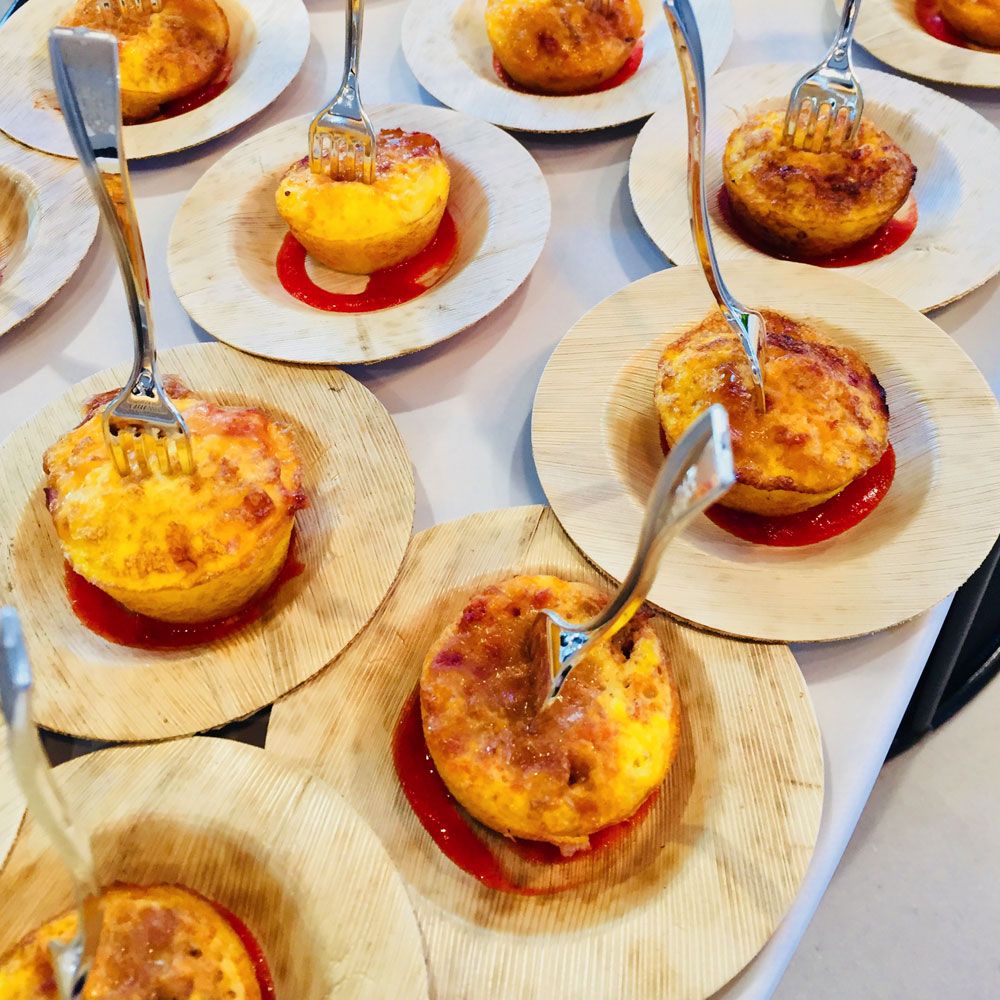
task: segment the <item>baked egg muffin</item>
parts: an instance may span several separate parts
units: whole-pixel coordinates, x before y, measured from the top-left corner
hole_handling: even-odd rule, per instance
[[[162,8],[154,13],[133,13],[127,18],[106,14],[100,9],[96,0],[79,0],[61,23],[64,27],[81,27],[111,33],[118,39],[122,114],[125,122],[138,122],[155,116],[163,104],[192,94],[211,82],[224,64],[229,40],[229,26],[226,16],[215,0],[162,0]]]
[[[527,89],[547,94],[571,94],[595,87],[614,76],[625,64],[642,34],[643,16],[639,0],[611,0],[609,12],[591,0],[488,0],[485,14],[487,34],[498,61],[511,79]]]
[[[972,41],[987,47],[1000,48],[1000,0],[940,0],[940,10],[946,21],[961,34]]]
[[[261,1000],[261,991],[253,962],[233,926],[210,902],[194,892],[176,885],[129,886],[119,884],[104,891],[100,900],[103,922],[95,959],[82,994],[82,1000],[150,1000],[154,998],[188,998],[192,1000]],[[77,914],[74,908],[30,934],[0,961],[0,1000],[51,1000],[58,996],[48,942],[54,940],[68,942],[77,930]]]
[[[311,255],[336,271],[365,275],[402,262],[420,252],[433,239],[444,214],[450,190],[450,173],[437,139],[428,134],[393,129],[379,131],[376,144],[376,169],[373,183],[337,180],[328,175],[311,172],[308,157],[292,165],[281,180],[275,195],[278,212],[293,234]]]
[[[169,622],[192,623],[220,619],[235,612],[272,583],[286,559],[296,511],[308,505],[300,481],[300,461],[289,429],[256,408],[220,406],[195,396],[174,377],[165,378],[165,388],[188,424],[196,470],[192,475],[163,475],[156,471],[119,476],[102,434],[102,412],[117,390],[89,399],[84,420],[45,452],[46,499],[64,554],[74,570],[130,610]]]
[[[590,651],[572,671],[557,700],[543,712],[536,711],[550,683],[544,664],[532,655],[532,625],[540,609],[551,608],[573,623],[587,620],[605,606],[609,596],[586,584],[567,582],[552,576],[520,576],[474,594],[457,621],[448,626],[427,653],[420,678],[420,701],[424,735],[434,763],[450,792],[475,819],[505,835],[556,844],[567,854],[589,847],[589,835],[629,817],[664,780],[678,746],[679,702],[663,646],[649,622],[650,612],[641,609],[622,630]]]
[[[784,254],[801,259],[835,254],[872,235],[890,220],[905,202],[915,180],[916,169],[906,154],[887,134],[862,117],[856,143],[852,148],[814,152],[783,145],[784,109],[756,114],[729,135],[723,157],[724,184],[735,216],[758,240]]]
[[[875,375],[854,351],[831,342],[808,325],[768,309],[761,312],[767,329],[764,369],[766,413],[757,412],[748,362],[738,339],[717,308],[704,321],[667,345],[661,358],[654,391],[655,403],[667,443],[671,448],[691,422],[712,403],[721,403],[728,412],[737,482],[719,503],[728,507],[766,515],[793,514],[826,501],[878,463],[888,446],[889,413],[884,390]]]

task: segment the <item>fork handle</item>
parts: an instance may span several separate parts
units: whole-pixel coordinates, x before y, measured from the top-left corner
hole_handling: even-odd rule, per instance
[[[155,376],[156,358],[152,330],[148,274],[136,216],[122,134],[117,40],[110,34],[79,28],[54,28],[49,33],[49,50],[55,86],[73,144],[114,246],[125,288],[135,336],[136,354],[131,381],[147,373],[152,380]]]
[[[346,30],[343,79],[337,96],[328,109],[330,112],[339,99],[348,94],[352,95],[354,99],[360,102],[357,78],[362,37],[363,15],[363,0],[346,0]]]
[[[854,26],[861,4],[861,0],[845,0],[837,35],[824,61],[827,66],[845,73],[851,71],[851,50]]]

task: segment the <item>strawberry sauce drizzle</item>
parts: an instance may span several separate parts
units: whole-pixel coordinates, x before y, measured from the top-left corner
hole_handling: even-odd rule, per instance
[[[530,896],[558,893],[574,887],[570,884],[544,888],[522,886],[513,882],[490,847],[479,837],[440,777],[427,748],[421,717],[418,685],[408,697],[399,714],[392,737],[392,752],[395,769],[405,796],[419,821],[438,847],[454,864],[489,888],[504,892]],[[523,859],[538,865],[562,864],[578,859],[584,851],[566,858],[555,845],[510,837],[505,844]],[[658,788],[643,803],[632,817],[591,835],[588,855],[617,843],[649,813],[659,794]]]
[[[225,907],[213,900],[209,900],[214,909],[229,923],[239,938],[251,961],[261,994],[261,1000],[275,1000],[275,991],[273,981],[267,961],[262,949],[255,937],[243,921]]]
[[[313,281],[305,267],[307,252],[291,233],[286,234],[278,253],[276,264],[278,279],[287,292],[309,306],[326,311],[353,313],[376,311],[405,303],[415,298],[440,281],[457,255],[458,237],[456,226],[450,212],[446,210],[438,229],[428,245],[414,256],[398,264],[376,271],[369,275],[365,290],[356,294],[331,293]]]
[[[187,624],[161,621],[128,610],[103,591],[75,572],[67,561],[65,565],[66,590],[73,610],[77,617],[88,629],[115,644],[143,649],[158,650],[189,647],[209,643],[229,636],[261,618],[282,586],[289,580],[301,574],[306,567],[296,557],[296,538],[294,530],[285,561],[277,576],[268,588],[230,616],[213,621]]]
[[[939,0],[915,0],[915,14],[918,23],[925,32],[936,39],[961,48],[970,48],[970,42],[949,24],[941,11]]]
[[[642,61],[644,50],[643,42],[641,38],[632,50],[628,58],[616,74],[596,86],[568,93],[542,95],[556,97],[578,96],[601,92],[613,89],[624,83],[636,73]],[[518,92],[535,94],[539,93],[514,81],[504,69],[496,55],[493,54],[493,68],[497,77],[507,88]]]
[[[829,268],[854,266],[884,257],[894,252],[907,242],[918,224],[918,210],[916,200],[911,196],[898,213],[872,235],[839,252],[823,257],[798,257],[778,251],[764,244],[742,224],[735,214],[728,192],[723,184],[718,192],[718,206],[721,214],[728,227],[747,244],[775,258],[798,261]]]
[[[203,106],[220,95],[228,87],[233,68],[232,60],[227,59],[223,64],[213,80],[200,89],[189,95],[166,102],[161,106],[159,113],[149,121],[162,121],[179,116]]]

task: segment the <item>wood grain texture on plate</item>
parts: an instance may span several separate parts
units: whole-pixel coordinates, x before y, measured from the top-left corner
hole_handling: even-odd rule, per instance
[[[524,507],[478,514],[432,528],[414,537],[394,590],[365,631],[331,668],[272,708],[266,748],[313,769],[340,791],[377,832],[406,883],[421,927],[436,995],[445,1000],[576,997],[592,1000],[701,1000],[735,975],[764,944],[797,892],[815,843],[823,799],[823,765],[819,732],[802,676],[787,647],[746,644],[691,630],[658,615],[653,621],[670,659],[683,710],[678,754],[654,808],[629,835],[603,851],[556,866],[534,865],[517,857],[499,834],[475,827],[519,885],[575,885],[555,895],[527,896],[492,891],[451,863],[425,833],[399,787],[390,752],[394,723],[417,681],[426,651],[445,625],[458,618],[469,597],[484,586],[521,573],[548,573],[612,590],[612,584],[581,557],[547,507]]]
[[[458,257],[440,283],[400,306],[364,313],[329,312],[304,304],[286,291],[277,278],[275,257],[288,230],[275,208],[275,191],[288,166],[307,152],[310,115],[290,120],[252,137],[215,163],[191,190],[172,225],[167,262],[176,294],[191,317],[210,334],[240,350],[277,359],[306,363],[368,363],[413,352],[456,334],[494,310],[514,292],[530,273],[544,245],[550,222],[550,201],[546,182],[533,158],[517,141],[491,125],[446,109],[414,105],[389,105],[368,109],[375,127],[425,131],[438,139],[452,175],[448,207],[458,230]],[[355,293],[364,287],[365,277],[340,274],[309,259],[314,280],[333,291]]]
[[[339,652],[368,620],[394,580],[412,529],[414,486],[409,459],[391,417],[365,387],[339,370],[319,371],[265,363],[218,345],[203,344],[162,352],[160,371],[178,374],[194,393],[221,404],[257,406],[291,426],[302,463],[302,482],[311,506],[296,514],[296,554],[306,569],[283,585],[262,618],[224,639],[185,649],[147,651],[109,643],[86,628],[72,612],[63,582],[63,555],[43,497],[42,454],[51,443],[79,422],[82,404],[91,394],[122,385],[130,369],[126,364],[98,374],[78,385],[22,426],[0,448],[0,527],[4,540],[0,569],[10,589],[4,600],[18,607],[36,680],[35,721],[47,728],[89,738],[113,740],[155,739],[191,733],[245,717],[307,679]]]
[[[309,15],[301,0],[217,0],[229,20],[230,38],[227,57],[233,64],[227,87],[208,103],[172,118],[123,126],[124,150],[129,159],[152,157],[186,149],[226,133],[266,108],[292,81],[304,61],[310,38]],[[47,33],[73,8],[73,0],[33,0],[19,9],[0,29],[0,63],[4,68],[4,85],[0,90],[0,129],[28,146],[65,157],[76,156],[55,93],[47,47]]]
[[[12,763],[9,755],[6,725],[0,716],[0,870],[2,870],[9,851],[21,825],[25,808],[24,799],[16,782]]]
[[[0,335],[29,316],[59,290],[76,270],[92,243],[97,229],[98,211],[79,165],[41,154],[0,136]]]
[[[496,75],[484,18],[486,0],[410,0],[402,22],[402,48],[408,64],[419,83],[441,102],[460,111],[504,127],[533,132],[572,132],[606,128],[647,116],[682,89],[674,48],[661,5],[657,0],[641,0],[644,18],[643,59],[636,73],[617,87],[595,93],[569,96],[538,95],[509,89]],[[730,0],[692,0],[703,43],[707,73],[717,69],[729,49],[734,28]]]
[[[922,28],[916,17],[914,0],[869,0],[859,14],[854,36],[856,41],[881,61],[913,76],[935,81],[987,88],[1000,87],[1000,52],[956,46],[933,37]],[[832,0],[838,13],[842,5],[841,0]]]
[[[299,1000],[382,1000],[387,997],[427,998],[427,975],[419,931],[402,882],[376,835],[342,797],[307,771],[286,765],[260,749],[226,740],[200,737],[159,744],[105,749],[59,766],[54,776],[80,826],[90,834],[98,880],[104,887],[118,881],[144,885],[161,882],[183,885],[226,907],[250,928],[268,961],[277,997]],[[63,865],[42,831],[28,816],[0,878],[0,955],[31,931],[73,905],[72,886]]]
[[[1000,226],[1000,193],[995,180],[994,164],[1000,161],[1000,129],[964,105],[917,83],[872,70],[864,71],[865,115],[892,137],[910,157],[918,172],[913,190],[919,212],[917,228],[904,245],[886,257],[838,270],[860,279],[922,311],[937,308],[975,289],[1000,271],[1000,244],[993,235]],[[677,101],[653,115],[637,138],[630,161],[629,182],[632,200],[641,223],[661,251],[677,265],[698,262],[691,236],[688,208],[686,118],[683,102]],[[717,195],[723,184],[722,153],[730,133],[754,114],[787,106],[789,88],[808,67],[788,64],[771,64],[724,72],[709,80],[705,134],[709,214],[716,251],[721,259],[763,258],[770,255],[748,244],[732,230],[720,212]]]
[[[864,283],[829,270],[763,258],[729,262],[723,271],[735,295],[751,306],[771,308],[812,325],[821,333],[859,352],[885,388],[890,414],[889,436],[897,458],[896,477],[884,500],[860,525],[824,542],[793,548],[778,548],[741,541],[701,516],[668,544],[650,600],[680,618],[723,633],[771,641],[823,641],[870,633],[905,621],[937,603],[967,579],[989,552],[1000,528],[1000,410],[979,370],[946,333],[918,312]],[[703,319],[714,305],[700,266],[685,266],[653,274],[613,294],[579,321],[556,348],[540,381],[532,417],[533,451],[540,479],[557,517],[586,555],[612,576],[621,580],[632,559],[649,490],[663,459],[652,391],[664,345]]]

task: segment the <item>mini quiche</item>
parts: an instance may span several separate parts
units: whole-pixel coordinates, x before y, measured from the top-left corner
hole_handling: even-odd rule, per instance
[[[984,46],[996,48],[1000,47],[1000,0],[940,0],[940,10],[946,21],[960,33],[972,41]]]
[[[175,378],[167,377],[164,386],[188,424],[196,469],[191,476],[133,472],[123,478],[117,471],[102,435],[102,411],[117,392],[104,393],[89,400],[84,421],[45,452],[46,498],[65,556],[74,570],[130,610],[169,622],[193,623],[223,618],[239,609],[274,581],[286,558],[296,511],[308,505],[300,482],[300,462],[289,429],[255,408],[220,406],[196,397]]]
[[[538,713],[549,680],[541,663],[531,654],[533,621],[541,608],[551,608],[572,622],[584,621],[605,606],[609,597],[595,588],[549,576],[521,576],[490,587],[472,597],[457,622],[448,626],[427,653],[420,678],[420,703],[425,740],[435,765],[450,792],[473,817],[504,835],[552,843],[568,854],[589,847],[589,835],[631,816],[665,777],[676,752],[679,724],[679,702],[663,646],[642,610],[621,631],[589,652],[572,671],[555,703]]]
[[[198,894],[177,885],[128,886],[115,885],[101,895],[103,923],[95,960],[82,994],[82,1000],[151,1000],[155,998],[187,998],[191,1000],[262,1000],[255,967],[238,933],[217,908]],[[0,961],[0,1000],[53,1000],[57,995],[53,967],[47,944],[53,940],[68,942],[76,932],[77,916],[74,908],[29,935]]]
[[[738,338],[716,309],[704,321],[668,344],[661,357],[654,391],[655,403],[667,445],[673,446],[691,422],[712,403],[721,403],[728,412],[737,482],[720,502],[728,507],[766,515],[793,514],[826,501],[877,464],[888,447],[889,414],[884,389],[859,355],[826,339],[808,325],[769,310],[762,311],[767,330],[764,372],[767,412],[757,411],[748,364]]]
[[[529,90],[545,94],[569,94],[593,88],[614,76],[629,58],[642,33],[643,17],[640,0],[611,0],[607,5],[588,0],[488,0],[485,14],[487,34],[497,60],[512,80]]]
[[[97,0],[79,0],[62,22],[62,26],[87,28],[112,33],[119,40],[119,62],[123,120],[134,123],[154,117],[164,103],[188,96],[204,87],[214,79],[224,64],[229,40],[229,26],[226,16],[215,0],[162,0],[162,9],[153,13],[135,13],[126,18],[104,13]]]
[[[886,224],[905,202],[915,180],[916,170],[908,156],[888,135],[862,117],[855,146],[814,152],[782,144],[785,112],[776,110],[755,115],[730,134],[723,156],[723,181],[735,216],[759,241],[789,256],[805,259],[834,254],[868,237]]]
[[[326,174],[312,173],[307,158],[292,165],[282,178],[275,195],[278,212],[296,238],[312,256],[337,271],[363,275],[397,264],[419,253],[433,239],[446,209],[450,186],[450,173],[438,141],[428,134],[393,129],[379,131],[376,144],[376,167],[374,183],[337,180]]]

